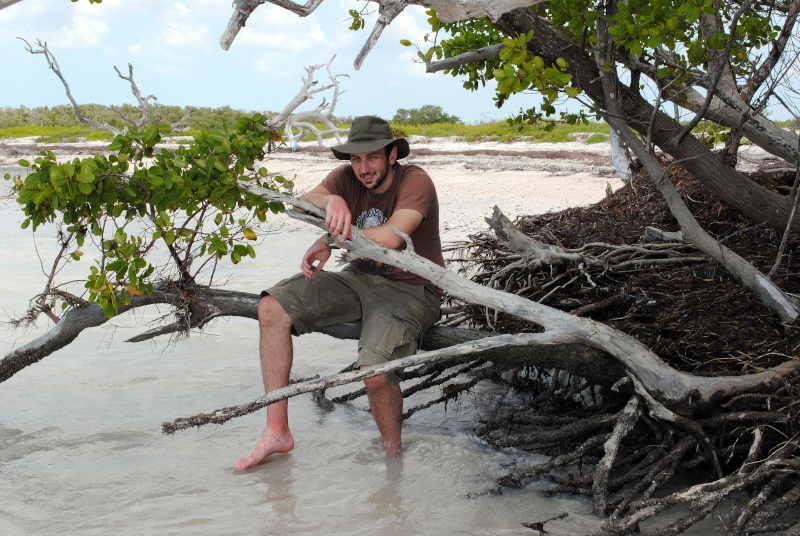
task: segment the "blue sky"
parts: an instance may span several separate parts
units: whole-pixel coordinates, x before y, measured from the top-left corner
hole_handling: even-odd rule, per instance
[[[348,9],[361,10],[366,4],[373,12],[375,4],[352,0],[327,0],[306,19],[270,4],[259,7],[227,52],[218,43],[232,11],[230,0],[105,0],[100,5],[81,0],[75,4],[67,0],[24,0],[0,11],[0,67],[5,78],[0,90],[0,106],[31,107],[69,104],[61,84],[40,55],[30,55],[17,36],[32,42],[38,37],[53,51],[78,103],[120,104],[134,101],[127,83],[116,76],[114,65],[126,74],[128,62],[134,66],[134,78],[143,95],[156,94],[159,104],[219,107],[227,105],[237,109],[279,111],[297,94],[307,66],[326,63],[334,57],[332,72],[350,76],[339,80],[345,92],[334,112],[340,116],[374,114],[390,119],[398,109],[435,105],[469,123],[491,120],[502,120],[538,102],[537,97],[519,96],[498,110],[493,104],[494,86],[472,93],[462,89],[462,79],[440,73],[426,74],[423,64],[414,61],[416,48],[399,45],[401,38],[422,44],[427,28],[423,9],[411,5],[387,29],[358,72],[352,64],[370,32],[376,15],[369,16],[366,31],[349,31]],[[320,103],[319,97],[305,104],[300,110],[311,109]],[[316,77],[321,85],[328,80],[323,68]]]

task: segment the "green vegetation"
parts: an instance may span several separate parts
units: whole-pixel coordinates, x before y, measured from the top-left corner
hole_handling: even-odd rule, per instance
[[[528,124],[511,125],[506,121],[496,121],[471,125],[447,123],[439,123],[424,125],[402,125],[401,127],[405,135],[416,135],[428,137],[446,137],[450,136],[461,137],[468,141],[488,140],[509,142],[521,139],[526,139],[536,142],[561,142],[572,141],[570,134],[575,133],[581,133],[604,134],[607,140],[609,129],[606,124],[593,122],[572,125],[563,123],[557,123],[549,130],[544,126]]]
[[[24,126],[4,128],[0,128],[0,138],[13,138],[34,137],[35,141],[45,143],[68,142],[76,142],[82,139],[89,140],[110,140],[114,138],[111,132],[98,130],[85,126],[65,127],[52,127]]]
[[[98,135],[83,135],[95,131],[79,121],[70,105],[30,108],[23,106],[17,108],[5,107],[0,109],[0,137],[45,136],[59,136],[58,132],[49,129],[62,128],[77,130],[73,131],[65,131],[64,138],[57,141],[63,141],[72,136],[98,139]],[[188,135],[192,135],[204,130],[232,131],[240,118],[252,115],[253,111],[236,110],[226,106],[218,108],[192,108],[192,114],[188,122],[189,130]],[[108,124],[120,130],[126,125],[121,115],[137,118],[141,115],[138,107],[128,104],[111,107],[95,104],[85,104],[80,106],[85,117],[101,124]],[[171,124],[178,122],[187,112],[187,107],[155,105],[154,123]],[[18,132],[9,129],[29,127],[33,130]],[[99,135],[99,139],[111,139],[113,136],[107,134]],[[260,112],[268,117],[271,112]]]
[[[441,123],[461,123],[461,120],[456,116],[446,114],[440,106],[430,105],[425,105],[420,108],[410,109],[398,109],[391,122],[406,125],[412,124],[417,125],[423,125]]]
[[[538,142],[560,142],[571,141],[573,133],[599,134],[590,138],[592,144],[607,140],[609,129],[605,123],[591,122],[576,124],[542,122],[538,124],[520,123],[511,124],[506,120],[468,124],[452,121],[459,119],[443,112],[441,107],[426,105],[419,109],[399,110],[391,122],[397,136],[459,137],[469,141],[490,140],[507,142],[522,139]],[[63,105],[50,108],[0,108],[0,138],[36,137],[41,142],[76,141],[80,139],[113,139],[109,132],[93,129],[79,122],[70,106]],[[196,108],[189,122],[190,130],[179,135],[189,137],[197,136],[202,130],[225,132],[233,131],[237,122],[253,113],[226,107],[217,108]],[[110,123],[121,129],[123,125],[118,115],[111,109],[98,105],[84,105],[83,109],[86,116],[100,123]],[[185,109],[177,106],[158,106],[158,116],[162,123],[174,123],[184,116]],[[127,115],[135,116],[137,111],[132,105],[124,105],[116,108]],[[351,118],[338,118],[335,122],[347,127]],[[443,117],[442,121],[430,121],[436,117]],[[394,120],[399,116],[406,119],[402,121]],[[410,122],[412,117],[421,122]],[[314,138],[310,135],[305,139],[310,141]]]
[[[291,189],[293,183],[281,177],[267,177],[266,169],[255,167],[271,147],[272,134],[265,126],[268,119],[262,113],[240,119],[228,132],[202,130],[189,144],[170,150],[153,151],[170,127],[158,125],[116,136],[109,145],[110,154],[59,162],[52,151],[46,150],[32,161],[19,160],[28,173],[25,178],[5,175],[6,180],[14,181],[13,191],[25,215],[22,228],[54,225],[65,232],[61,236],[63,248],[56,265],[81,260],[87,248],[95,252],[94,263],[89,266],[85,285],[90,302],[97,302],[109,317],[116,314],[121,304],[129,304],[132,297],[153,292],[153,280],[162,277],[171,269],[170,277],[182,285],[193,285],[201,272],[212,271],[216,262],[227,257],[235,264],[248,257],[256,257],[251,241],[257,240],[256,226],[270,213],[283,210],[283,206],[245,192],[238,184],[239,179],[253,180],[258,185],[277,190]],[[151,264],[151,254],[159,246],[169,252],[170,268]],[[69,307],[70,300],[61,296],[46,307]]]
[[[590,136],[590,137],[586,139],[584,143],[589,144],[605,143],[609,141],[609,135],[596,133]]]

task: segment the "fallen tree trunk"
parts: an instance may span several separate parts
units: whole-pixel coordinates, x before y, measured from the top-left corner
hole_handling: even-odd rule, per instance
[[[489,350],[481,356],[488,360],[497,360],[546,368],[558,367],[584,377],[590,377],[599,385],[611,386],[625,374],[621,365],[599,351],[571,342],[533,349],[517,346],[501,350]],[[109,321],[98,304],[94,303],[73,307],[46,333],[10,352],[0,362],[0,384],[25,368],[36,363],[56,351],[67,346],[84,330],[101,325]],[[192,315],[192,328],[199,328],[216,318],[235,316],[257,320],[258,294],[203,287],[196,287],[191,292],[192,301],[203,304],[201,314]],[[472,330],[435,326],[426,333],[422,343],[422,350],[436,350],[479,340],[496,334]],[[120,314],[142,307],[159,304],[178,306],[186,296],[186,291],[180,291],[170,284],[163,284],[152,294],[132,298],[129,304],[120,306]],[[325,326],[320,332],[339,339],[359,339],[361,330],[361,322]],[[173,323],[162,327],[150,330],[126,342],[140,342],[164,334],[176,334],[181,328]]]
[[[610,355],[624,366],[628,374],[632,376],[657,400],[679,414],[691,415],[709,408],[722,399],[742,393],[761,392],[775,389],[786,376],[800,370],[800,361],[792,360],[757,374],[740,376],[699,377],[672,368],[634,337],[589,319],[577,317],[517,296],[481,286],[414,254],[412,246],[401,252],[378,245],[364,237],[357,228],[353,228],[353,238],[345,244],[351,257],[369,259],[387,263],[425,278],[455,297],[469,303],[484,305],[515,316],[539,326],[544,332],[531,334],[528,338],[532,346],[548,346],[552,340],[580,343]],[[240,180],[240,186],[256,195],[291,205],[304,211],[287,211],[288,215],[324,229],[323,211],[312,205]]]

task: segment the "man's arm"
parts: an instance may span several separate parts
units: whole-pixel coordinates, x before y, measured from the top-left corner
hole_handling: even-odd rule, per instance
[[[375,227],[362,229],[363,234],[376,242],[392,249],[398,249],[405,245],[405,241],[403,237],[394,232],[392,228],[396,229],[408,235],[414,232],[422,222],[424,218],[423,214],[416,210],[412,209],[400,209],[395,211],[386,223]]]
[[[300,196],[301,200],[306,201],[326,211],[326,216],[325,223],[334,239],[338,239],[343,241],[351,237],[350,228],[352,216],[346,203],[342,197],[330,193],[323,185],[318,185],[309,192]]]
[[[326,224],[331,234],[334,238],[343,241],[351,237],[350,230],[352,216],[343,198],[329,192],[323,185],[319,185],[310,191],[300,196],[300,199],[311,203],[326,210]],[[422,213],[414,209],[400,209],[395,211],[386,223],[380,226],[362,229],[363,234],[376,242],[392,249],[399,249],[405,245],[405,240],[391,229],[394,228],[408,235],[414,232],[422,222],[424,218]]]

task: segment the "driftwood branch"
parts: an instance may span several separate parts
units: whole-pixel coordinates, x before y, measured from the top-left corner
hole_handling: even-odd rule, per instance
[[[608,489],[608,478],[610,474],[622,441],[635,425],[641,414],[640,398],[633,396],[621,412],[613,431],[604,445],[604,456],[597,465],[594,472],[594,482],[593,507],[595,514],[604,515],[607,507]]]
[[[487,349],[480,355],[487,360],[501,360],[506,363],[528,364],[545,368],[561,367],[583,377],[591,377],[597,384],[610,386],[625,374],[620,364],[602,353],[573,342],[532,349],[524,346],[509,346],[497,351]],[[85,329],[102,325],[109,321],[97,303],[75,302],[54,326],[44,334],[10,352],[0,360],[0,383],[71,343]],[[230,316],[257,319],[257,306],[259,298],[258,294],[196,286],[191,293],[191,299],[202,304],[203,314],[192,315],[192,327],[202,327],[215,318]],[[495,334],[473,330],[435,326],[426,332],[421,345],[422,350],[435,350],[466,343],[474,342]],[[157,290],[152,294],[133,297],[127,306],[120,300],[120,314],[136,308],[162,303],[174,307],[187,296],[167,282],[157,286]],[[353,322],[322,327],[320,332],[338,339],[359,339],[361,331],[361,322]],[[152,328],[125,341],[131,343],[145,341],[161,335],[174,335],[181,328],[176,322]]]
[[[282,125],[292,151],[296,150],[298,142],[309,133],[314,134],[320,147],[324,146],[324,137],[332,134],[339,144],[342,140],[340,135],[348,130],[336,127],[331,120],[340,97],[345,92],[340,89],[339,78],[348,75],[340,74],[334,74],[331,68],[335,55],[328,63],[310,66],[306,68],[306,76],[302,79],[303,84],[299,92],[284,108],[279,114],[269,120],[268,127],[273,130],[280,130]],[[305,102],[312,99],[316,95],[332,89],[333,93],[329,104],[324,97],[320,104],[312,110],[300,112],[295,111]],[[317,82],[314,78],[314,73],[325,66],[331,83],[319,87]],[[313,122],[320,123],[328,127],[324,130],[319,129]]]
[[[292,384],[283,388],[277,389],[251,403],[221,409],[209,414],[200,414],[186,418],[180,418],[162,424],[162,432],[168,433],[212,423],[221,424],[229,420],[255,411],[275,402],[296,396],[300,394],[327,389],[332,387],[349,384],[357,381],[406,368],[448,362],[456,362],[471,359],[491,351],[496,355],[502,355],[502,351],[509,349],[528,346],[532,338],[539,334],[521,334],[517,335],[498,335],[442,349],[419,353],[413,356],[395,360],[385,364]],[[563,338],[559,340],[552,339],[553,344],[571,342]]]

